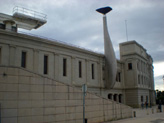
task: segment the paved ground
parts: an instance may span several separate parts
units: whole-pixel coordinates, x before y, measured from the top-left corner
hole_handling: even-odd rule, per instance
[[[154,114],[146,115],[142,117],[130,118],[116,121],[106,122],[109,123],[164,123],[164,113],[162,112],[163,113],[158,113]]]
[[[136,113],[136,117],[132,118],[124,119],[115,121],[105,122],[106,123],[164,123],[164,106],[163,108],[163,112],[157,113],[157,108],[156,106],[151,108],[145,109],[134,109],[133,111],[137,112]]]

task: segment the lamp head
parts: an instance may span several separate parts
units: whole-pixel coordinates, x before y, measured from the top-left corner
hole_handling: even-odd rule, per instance
[[[96,9],[96,11],[104,15],[112,10],[112,8],[108,6],[107,7],[103,7],[98,9]]]

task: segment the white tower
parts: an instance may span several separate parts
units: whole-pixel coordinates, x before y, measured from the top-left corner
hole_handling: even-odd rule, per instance
[[[116,58],[115,55],[111,40],[108,32],[107,25],[106,13],[107,13],[113,9],[110,7],[103,7],[105,8],[100,8],[96,10],[98,12],[102,14],[103,14],[103,22],[104,38],[104,43],[105,59],[105,75],[106,87],[109,88],[113,88],[114,85],[116,80],[117,66]]]

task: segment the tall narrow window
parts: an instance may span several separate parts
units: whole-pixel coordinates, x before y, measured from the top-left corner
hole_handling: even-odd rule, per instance
[[[132,63],[128,63],[128,70],[132,70]]]
[[[138,75],[138,84],[140,84],[140,75]]]
[[[79,78],[83,77],[82,76],[82,63],[83,62],[79,61]]]
[[[26,54],[27,56],[26,52],[23,51],[22,53],[21,60],[21,67],[26,68]]]
[[[63,60],[63,76],[67,76],[67,59],[65,57]]]
[[[108,99],[112,99],[112,94],[108,94]]]
[[[121,74],[122,73],[118,72],[118,81],[121,82]]]
[[[48,56],[44,55],[44,74],[48,74]]]
[[[94,79],[94,64],[91,65],[92,75],[92,79]]]
[[[143,96],[141,96],[141,102],[143,102]]]
[[[103,80],[105,80],[105,69],[103,65],[102,68],[102,74],[103,78],[102,76]]]

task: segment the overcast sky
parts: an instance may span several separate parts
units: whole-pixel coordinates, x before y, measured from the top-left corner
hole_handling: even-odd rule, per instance
[[[119,43],[127,41],[126,36],[125,20],[127,20],[128,38],[130,40],[135,40],[144,47],[147,51],[152,57],[154,61],[155,89],[164,90],[164,86],[162,78],[164,74],[164,0],[0,0],[0,13],[12,14],[13,6],[19,6],[31,9],[40,12],[47,14],[47,23],[39,29],[30,31],[20,30],[21,31],[59,40],[75,45],[79,46],[98,52],[103,53],[103,40],[102,19],[102,15],[94,11],[98,8],[106,6],[110,6],[114,9],[109,13],[107,15],[108,23],[108,27],[111,39],[115,50],[116,56],[119,60]]]

